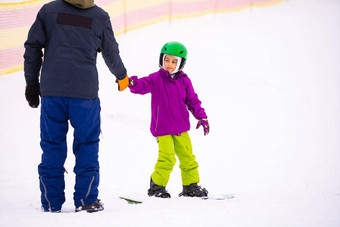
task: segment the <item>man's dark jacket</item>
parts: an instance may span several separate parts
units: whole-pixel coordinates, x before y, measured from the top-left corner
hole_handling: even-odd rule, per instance
[[[118,80],[123,79],[127,73],[119,54],[118,45],[114,36],[109,16],[104,10],[94,4],[87,8],[73,5],[62,0],[57,0],[44,5],[40,10],[34,23],[30,29],[26,43],[25,41],[24,67],[26,83],[29,85],[39,83],[40,68],[41,68],[40,89],[42,96],[54,96],[71,97],[87,99],[94,99],[98,97],[98,75],[96,64],[97,52],[102,52],[102,55],[108,67]]]

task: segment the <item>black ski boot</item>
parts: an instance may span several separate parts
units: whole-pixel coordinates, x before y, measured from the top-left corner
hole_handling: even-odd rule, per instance
[[[208,195],[208,191],[204,188],[203,188],[196,183],[194,183],[187,186],[183,186],[183,191],[179,194],[180,198],[181,196],[190,197],[207,197]]]
[[[170,194],[166,191],[165,187],[155,184],[151,178],[150,185],[150,189],[148,190],[148,194],[150,197],[153,196],[160,198],[171,198]]]
[[[96,201],[90,204],[87,204],[83,206],[76,207],[75,212],[84,211],[88,211],[86,212],[91,213],[104,210],[103,204],[98,198]]]

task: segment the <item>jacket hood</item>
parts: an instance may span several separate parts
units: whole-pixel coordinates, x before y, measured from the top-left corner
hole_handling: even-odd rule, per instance
[[[94,1],[95,0],[64,0],[64,1],[73,5],[79,8],[83,9],[87,9],[92,7],[95,6]]]

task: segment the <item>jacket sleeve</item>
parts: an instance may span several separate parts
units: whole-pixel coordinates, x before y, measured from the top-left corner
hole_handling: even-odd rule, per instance
[[[117,43],[113,32],[111,23],[108,14],[105,15],[104,24],[102,38],[102,43],[101,47],[102,55],[106,64],[111,72],[119,80],[124,79],[127,74],[127,71],[121,59],[119,52],[118,43]]]
[[[147,77],[145,77],[138,79],[138,77],[137,76],[133,76],[129,79],[133,80],[134,85],[133,86],[129,86],[129,88],[132,93],[139,94],[143,95],[151,92],[152,88],[152,84],[153,84],[151,76]]]
[[[24,72],[26,84],[30,85],[39,83],[40,67],[41,69],[43,53],[42,50],[45,46],[46,41],[46,37],[44,19],[44,7],[42,7],[37,16],[35,21],[31,27],[29,31],[27,39],[24,45],[25,49],[24,56]]]
[[[197,120],[204,118],[207,118],[204,108],[201,107],[201,102],[198,98],[198,96],[195,92],[193,88],[192,84],[189,78],[187,77],[185,77],[186,81],[186,94],[187,92],[186,104],[189,110]]]

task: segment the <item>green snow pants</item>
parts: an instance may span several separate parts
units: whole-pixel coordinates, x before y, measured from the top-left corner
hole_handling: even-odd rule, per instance
[[[194,160],[197,158],[193,155],[191,141],[188,132],[183,132],[180,136],[172,135],[159,136],[157,139],[159,147],[159,154],[157,162],[155,166],[155,170],[151,176],[152,180],[158,185],[166,187],[170,177],[170,173],[171,173],[176,162],[175,154],[177,156],[180,162],[181,176],[183,185],[189,185],[193,183],[199,183],[198,163]]]

